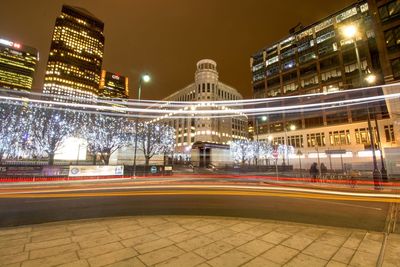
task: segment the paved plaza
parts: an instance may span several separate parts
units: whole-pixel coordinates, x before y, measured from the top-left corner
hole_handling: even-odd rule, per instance
[[[258,266],[262,267],[275,266],[364,266],[377,266],[378,262],[385,266],[400,266],[400,234],[390,234],[383,250],[382,246],[385,235],[381,233],[358,230],[263,220],[219,217],[169,216],[144,216],[142,217],[123,217],[60,222],[0,229],[0,266],[17,267],[32,267],[61,266],[65,267],[102,266],[174,266],[197,266],[202,267],[215,266],[244,266],[249,267]]]

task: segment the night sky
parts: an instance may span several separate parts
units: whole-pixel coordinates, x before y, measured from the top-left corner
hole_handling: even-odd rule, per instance
[[[129,77],[130,81],[131,98],[135,97],[131,92],[136,90],[140,73],[149,72],[154,80],[143,88],[142,97],[146,99],[160,99],[180,89],[194,81],[195,64],[199,59],[210,58],[217,62],[221,81],[236,88],[247,98],[251,97],[251,78],[248,58],[256,51],[286,36],[289,30],[299,22],[308,25],[354,2],[349,0],[200,0],[51,0],[0,0],[0,37],[35,47],[40,50],[40,60],[33,91],[41,92],[55,18],[60,14],[62,4],[66,4],[83,7],[105,23],[105,50],[103,68]]]

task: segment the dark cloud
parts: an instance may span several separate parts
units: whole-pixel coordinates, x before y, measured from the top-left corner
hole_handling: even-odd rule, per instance
[[[354,2],[349,0],[284,0],[278,1],[264,0],[114,0],[1,0],[0,17],[0,36],[12,39],[39,49],[41,58],[35,84],[35,91],[41,91],[46,63],[55,19],[59,14],[63,3],[83,7],[105,22],[105,34],[106,42],[103,69],[129,76],[131,90],[135,91],[139,74],[147,71],[153,75],[152,83],[146,86],[143,91],[143,97],[149,99],[159,99],[182,88],[194,80],[195,63],[201,58],[209,58],[217,60],[220,80],[235,87],[246,97],[251,97],[249,59],[252,53],[287,35],[288,29],[301,22],[305,25],[312,23]]]

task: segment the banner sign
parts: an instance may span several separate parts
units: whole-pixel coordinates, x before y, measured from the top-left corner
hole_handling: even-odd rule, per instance
[[[124,166],[120,165],[118,166],[100,165],[92,166],[87,166],[81,165],[83,166],[70,166],[69,171],[69,177],[90,176],[116,176],[123,175],[124,173]]]

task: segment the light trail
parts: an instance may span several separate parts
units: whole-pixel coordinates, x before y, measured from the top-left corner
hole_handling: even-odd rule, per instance
[[[323,96],[333,96],[348,93],[378,89],[382,88],[400,86],[400,83],[395,83],[393,84],[382,85],[376,86],[364,87],[352,89],[342,90],[331,92],[314,93],[308,94],[277,97],[251,99],[231,100],[220,100],[212,101],[212,103],[227,106],[240,106],[261,104],[279,102],[283,100],[294,99],[311,98]],[[199,103],[206,103],[211,101],[176,101],[154,100],[141,100],[139,101],[135,99],[121,99],[115,98],[117,101],[111,101],[106,98],[98,98],[94,99],[87,99],[87,101],[92,101],[97,103],[112,104],[118,103],[129,106],[138,106],[151,107],[150,106],[175,107],[180,108],[189,105],[199,105]],[[0,88],[0,92],[18,94],[25,96],[30,95],[42,97],[52,97],[52,95],[33,92],[12,91],[11,93],[9,89]],[[76,98],[69,96],[62,96],[56,95],[56,97],[65,100],[76,101]]]
[[[188,109],[174,110],[173,111],[166,109],[146,109],[110,106],[100,106],[88,104],[76,103],[68,103],[53,101],[34,99],[21,99],[17,97],[4,96],[0,96],[3,101],[7,101],[24,102],[28,101],[33,103],[54,106],[61,106],[70,108],[77,111],[77,107],[84,109],[96,109],[97,113],[99,109],[109,111],[115,113],[115,111],[126,112],[132,112],[131,117],[140,117],[166,119],[170,119],[177,115],[185,115],[193,117],[199,116],[198,114],[209,117],[212,117],[216,115],[221,117],[242,116],[253,116],[259,114],[278,112],[308,112],[332,108],[342,108],[351,105],[361,105],[367,103],[371,103],[398,98],[400,97],[400,93],[394,93],[383,95],[366,97],[355,99],[348,99],[335,101],[306,104],[275,107],[268,107],[240,109],[228,109],[212,105],[208,105],[200,106],[201,109],[192,110]],[[139,113],[154,114],[156,115],[144,115]],[[160,117],[161,113],[165,116]]]
[[[361,197],[371,197],[389,199],[396,199],[400,202],[400,194],[382,193],[376,193],[354,192],[331,190],[326,190],[305,188],[293,187],[271,186],[260,186],[238,185],[136,185],[132,186],[121,186],[101,187],[81,188],[53,189],[49,190],[19,191],[14,192],[10,191],[4,192],[0,192],[0,197],[10,195],[21,195],[47,193],[57,193],[91,191],[97,191],[101,190],[105,191],[122,190],[129,190],[127,189],[139,190],[148,189],[146,190],[165,189],[209,189],[207,190],[224,189],[254,190],[261,191],[281,191],[285,192],[308,193],[329,195]]]
[[[166,186],[141,186],[119,187],[80,189],[72,189],[47,190],[31,192],[18,192],[14,193],[8,192],[0,194],[0,198],[4,199],[7,198],[69,198],[86,197],[115,197],[138,196],[161,196],[184,195],[209,195],[238,196],[259,196],[263,197],[268,196],[299,198],[338,200],[353,201],[379,202],[392,203],[400,203],[400,196],[395,194],[361,193],[357,193],[311,189],[275,187],[239,186],[232,186],[228,185],[222,186],[209,186],[195,185],[187,186],[183,185],[179,186]],[[89,191],[102,190],[106,192],[91,192]],[[133,191],[125,191],[130,188]],[[115,190],[126,190],[120,191],[115,192]]]

